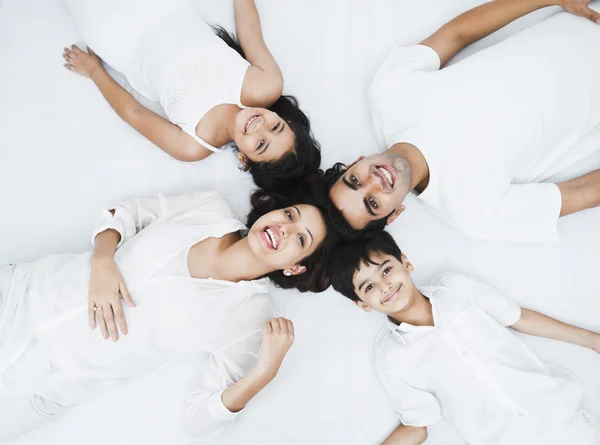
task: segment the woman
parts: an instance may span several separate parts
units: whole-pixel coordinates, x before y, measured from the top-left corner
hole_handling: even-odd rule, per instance
[[[311,135],[309,122],[293,97],[282,96],[283,82],[282,73],[263,40],[257,9],[253,0],[234,0],[236,27],[242,50],[223,28],[215,28],[218,37],[186,0],[123,1],[67,0],[67,5],[89,48],[89,55],[75,45],[64,49],[65,68],[92,79],[118,115],[148,139],[172,156],[182,161],[197,161],[205,158],[226,144],[233,142],[239,151],[237,155],[244,169],[250,170],[257,185],[271,189],[278,187],[280,180],[286,182],[316,171],[320,163],[319,147]],[[135,89],[148,99],[160,102],[169,121],[142,106],[106,73],[98,56],[124,75]]]
[[[183,356],[207,353],[205,363],[189,401],[187,415],[191,431],[199,436],[221,429],[257,393],[274,378],[293,339],[293,327],[290,321],[273,317],[268,297],[268,275],[281,287],[298,287],[303,290],[322,291],[329,285],[323,265],[333,241],[323,215],[309,195],[290,201],[278,195],[256,192],[252,199],[251,226],[246,237],[241,235],[246,229],[220,195],[214,192],[194,192],[175,197],[136,199],[104,211],[95,233],[93,252],[53,256],[31,263],[0,269],[0,392],[0,412],[3,420],[0,427],[0,440],[20,433],[40,423],[63,407],[76,403],[113,383],[125,381]],[[102,336],[92,329],[99,324]],[[120,296],[129,304],[122,308]],[[90,297],[87,306],[83,299],[87,293]],[[117,343],[104,340],[110,335]]]

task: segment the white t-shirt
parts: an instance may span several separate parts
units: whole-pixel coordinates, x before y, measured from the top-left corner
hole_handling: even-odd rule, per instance
[[[561,207],[561,195],[556,185],[536,183],[590,155],[590,147],[577,148],[577,142],[600,124],[600,91],[594,87],[600,77],[600,58],[594,56],[600,46],[600,33],[597,26],[581,18],[561,13],[469,58],[440,70],[440,60],[435,50],[422,45],[394,48],[377,73],[368,94],[374,127],[380,146],[387,148],[402,141],[416,146],[426,158],[430,171],[430,183],[420,197],[457,228],[475,237],[512,241],[547,241],[557,239],[556,223]]]
[[[438,422],[442,417],[451,421],[461,436],[471,445],[545,445],[571,443],[582,445],[594,445],[593,437],[597,433],[581,414],[576,414],[583,390],[578,383],[553,376],[517,336],[505,327],[513,324],[520,319],[520,307],[492,288],[471,278],[454,273],[445,273],[420,290],[431,300],[435,326],[415,326],[405,323],[398,325],[391,321],[386,322],[376,340],[376,369],[393,408],[397,413],[402,424],[416,426],[429,426]]]

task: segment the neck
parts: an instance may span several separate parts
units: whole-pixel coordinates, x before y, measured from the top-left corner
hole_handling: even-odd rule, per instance
[[[411,180],[409,186],[409,190],[414,190],[418,193],[423,192],[429,183],[429,168],[426,160],[421,151],[416,147],[407,143],[399,143],[395,144],[387,150],[388,153],[398,155],[405,159],[411,167]]]
[[[224,104],[220,106],[221,108],[221,112],[219,118],[219,136],[231,142],[234,140],[235,132],[235,127],[236,119],[238,114],[241,109],[239,106],[232,104]]]
[[[261,262],[252,251],[248,243],[248,238],[245,237],[227,246],[218,256],[215,260],[213,267],[213,277],[217,279],[235,282],[247,280],[254,280],[274,270]]]
[[[434,326],[434,322],[432,308],[430,301],[419,291],[415,287],[415,290],[410,304],[402,310],[389,316],[399,323],[407,323],[416,326]]]

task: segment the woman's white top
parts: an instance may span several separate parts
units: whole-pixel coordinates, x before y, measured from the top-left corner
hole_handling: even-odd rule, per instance
[[[64,405],[76,403],[110,385],[148,372],[179,358],[201,354],[205,364],[189,398],[188,421],[197,435],[217,430],[234,417],[221,402],[221,393],[250,370],[255,364],[264,323],[274,317],[268,295],[269,283],[267,279],[235,282],[191,278],[187,265],[187,253],[190,247],[204,239],[244,230],[244,226],[221,196],[214,192],[192,192],[179,196],[136,199],[111,208],[116,210],[114,216],[105,209],[93,236],[111,227],[122,235],[114,258],[138,307],[132,308],[122,303],[129,330],[115,342],[103,339],[99,330],[89,328],[87,313],[91,253],[51,256],[34,262],[0,269],[1,310],[0,315],[0,390],[10,394],[36,394]]]
[[[508,327],[520,319],[521,311],[519,306],[494,289],[474,279],[454,273],[445,273],[420,290],[431,302],[435,326],[414,326],[407,323],[396,324],[390,319],[379,333],[376,342],[376,368],[392,406],[397,412],[402,425],[429,426],[438,422],[442,417],[451,421],[462,437],[471,445],[544,445],[570,443],[581,445],[593,445],[594,429],[577,412],[582,394],[582,386],[570,380],[551,375],[548,369]]]
[[[220,151],[196,136],[196,126],[208,111],[220,104],[235,104],[241,107],[241,93],[246,72],[250,64],[218,37],[187,0],[67,0],[67,6],[87,44],[103,59],[116,70],[122,72],[133,87],[148,99],[160,102],[170,122],[178,126],[205,147],[215,152]]]

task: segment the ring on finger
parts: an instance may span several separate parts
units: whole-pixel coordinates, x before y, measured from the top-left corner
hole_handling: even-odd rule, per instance
[[[94,306],[93,309],[94,313],[95,312],[99,310],[103,310],[103,308],[101,307]]]

